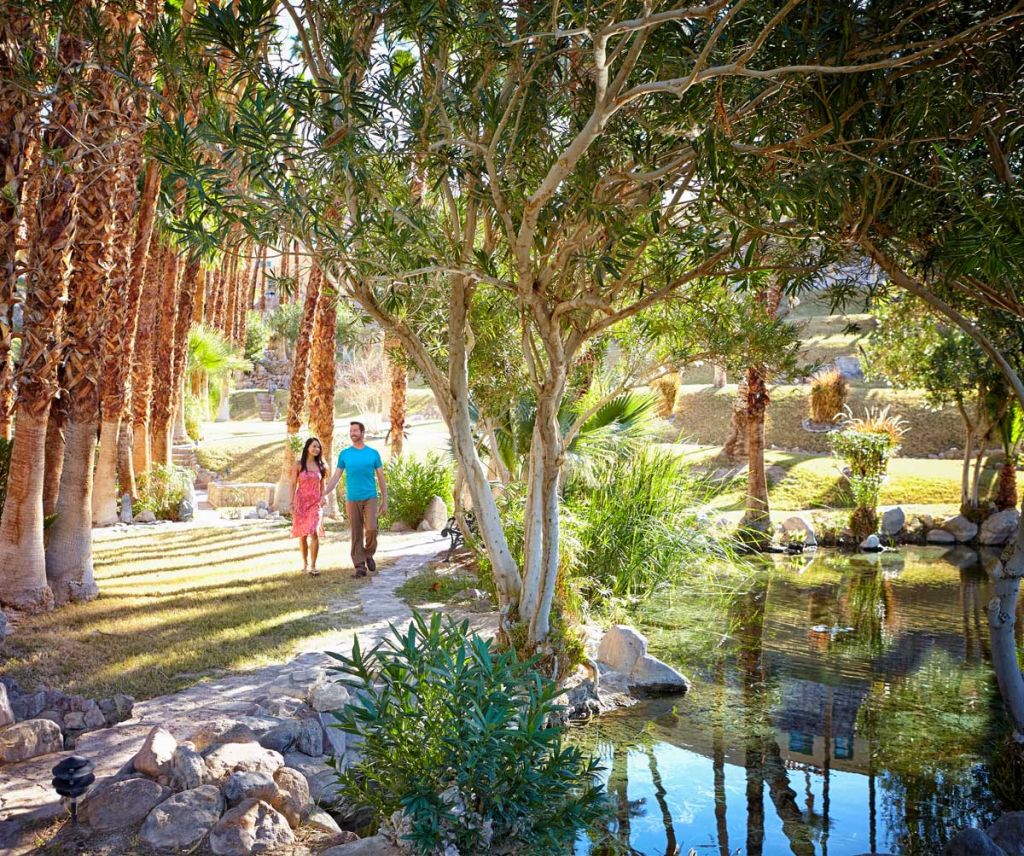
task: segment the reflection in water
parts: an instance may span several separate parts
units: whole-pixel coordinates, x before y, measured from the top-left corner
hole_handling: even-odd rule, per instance
[[[959,548],[944,555],[935,548],[869,557],[824,554],[811,561],[781,560],[766,567],[743,592],[709,596],[704,585],[682,586],[639,618],[655,654],[684,668],[695,681],[686,699],[651,701],[580,731],[579,739],[593,744],[603,756],[616,815],[610,831],[627,852],[657,856],[688,852],[835,856],[879,852],[921,854],[940,852],[951,829],[989,823],[1000,808],[989,787],[988,762],[1005,728],[991,670],[984,610],[990,586],[975,554]],[[580,855],[613,852],[588,840],[579,842]]]

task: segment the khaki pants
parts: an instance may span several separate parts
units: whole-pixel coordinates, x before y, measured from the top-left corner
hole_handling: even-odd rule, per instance
[[[367,559],[372,559],[377,547],[378,524],[377,519],[378,499],[372,498],[367,500],[346,502],[346,512],[349,520],[351,532],[351,557],[355,570],[360,573],[365,573],[367,569]]]

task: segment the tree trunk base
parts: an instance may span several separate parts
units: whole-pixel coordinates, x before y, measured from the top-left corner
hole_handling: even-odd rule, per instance
[[[96,465],[95,479],[91,494],[91,513],[93,526],[108,526],[118,522],[117,497],[117,470],[119,421],[103,421],[100,430],[99,453]]]
[[[132,461],[134,473],[136,479],[149,471],[151,459],[149,435],[149,424],[145,422],[134,422],[132,426]],[[136,484],[132,497],[134,501],[138,497]]]

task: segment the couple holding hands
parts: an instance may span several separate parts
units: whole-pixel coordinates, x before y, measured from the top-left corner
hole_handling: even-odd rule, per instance
[[[353,420],[349,432],[351,445],[339,453],[336,471],[328,480],[321,442],[315,437],[306,441],[299,461],[296,465],[292,511],[292,537],[298,537],[305,571],[316,577],[320,573],[316,566],[319,548],[319,538],[323,533],[323,518],[326,499],[339,483],[343,470],[346,476],[346,511],[351,531],[351,555],[356,577],[363,577],[376,569],[374,555],[377,545],[378,515],[387,512],[387,486],[381,458],[377,450],[365,444],[365,425]]]

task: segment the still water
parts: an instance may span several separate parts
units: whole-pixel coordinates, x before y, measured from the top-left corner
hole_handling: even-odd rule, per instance
[[[980,555],[966,549],[923,548],[876,556],[845,556],[833,553],[767,560],[740,585],[728,584],[709,594],[707,581],[679,586],[635,618],[649,637],[651,652],[683,670],[694,683],[686,698],[647,702],[582,729],[577,736],[604,761],[604,779],[616,810],[604,843],[585,835],[576,846],[580,856],[620,852],[658,856],[680,853],[849,856],[869,853],[938,854],[952,829],[990,823],[1002,808],[1020,808],[1000,761],[1006,727],[990,662],[985,609],[990,585]]]

